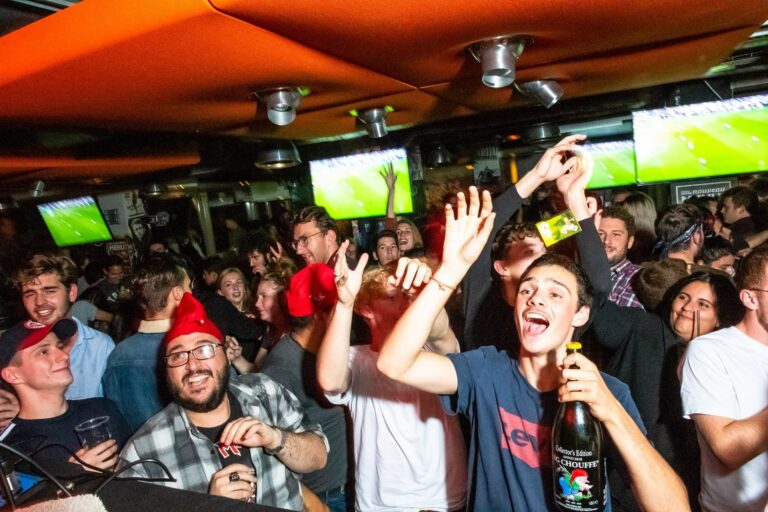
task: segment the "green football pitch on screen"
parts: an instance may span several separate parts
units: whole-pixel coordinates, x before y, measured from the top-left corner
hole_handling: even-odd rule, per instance
[[[638,181],[646,183],[763,171],[768,170],[768,108],[764,108],[768,100],[768,96],[746,98],[634,113],[634,125]]]
[[[395,188],[394,204],[396,213],[412,213],[413,209],[410,179],[406,151],[402,149],[394,149],[353,155],[310,162],[310,168],[315,204],[323,206],[334,219],[351,219],[381,216],[385,216],[388,190],[385,180],[382,176],[386,171],[390,162],[397,178]]]
[[[111,240],[111,234],[94,199],[89,196],[88,196],[38,205],[38,209],[55,242],[59,247]]]
[[[632,141],[618,141],[583,145],[584,149],[589,152],[593,160],[593,175],[587,186],[588,189],[610,188],[630,185],[634,184],[636,179],[635,170],[635,158],[634,145]]]

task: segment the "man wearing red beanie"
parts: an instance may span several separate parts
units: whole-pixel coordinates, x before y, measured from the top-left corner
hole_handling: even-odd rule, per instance
[[[295,473],[306,473],[322,468],[326,463],[328,443],[320,427],[307,421],[296,397],[284,388],[262,374],[246,374],[229,383],[229,364],[220,331],[206,316],[201,304],[187,292],[179,304],[170,330],[166,336],[164,348],[167,384],[174,401],[143,425],[127,444],[121,455],[120,467],[140,459],[154,458],[164,463],[175,478],[176,482],[157,482],[162,485],[237,499],[290,510],[300,510],[302,506],[300,483]],[[126,471],[127,476],[158,477],[162,474],[155,465],[137,465]]]

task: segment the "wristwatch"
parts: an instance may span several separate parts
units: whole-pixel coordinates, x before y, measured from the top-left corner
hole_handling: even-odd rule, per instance
[[[285,446],[286,440],[286,435],[285,431],[281,429],[277,429],[280,433],[280,441],[279,446],[274,449],[270,449],[264,446],[264,452],[268,455],[274,456],[281,452]]]

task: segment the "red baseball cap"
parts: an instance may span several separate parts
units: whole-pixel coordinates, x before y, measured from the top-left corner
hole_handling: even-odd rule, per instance
[[[66,318],[58,321],[50,325],[46,325],[29,320],[17,324],[5,331],[0,337],[0,368],[4,368],[8,366],[14,355],[18,352],[35,345],[44,339],[50,332],[54,332],[61,342],[73,336],[77,331],[77,325],[73,320]]]

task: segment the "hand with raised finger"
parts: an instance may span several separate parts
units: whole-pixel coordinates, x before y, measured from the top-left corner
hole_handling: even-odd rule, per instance
[[[617,410],[621,406],[605,383],[599,371],[593,362],[580,353],[574,353],[566,356],[563,362],[563,367],[561,379],[561,386],[558,393],[560,402],[581,401],[587,403],[594,417],[600,421],[606,421],[614,416]],[[574,364],[578,368],[571,368]]]
[[[208,491],[210,495],[221,496],[244,501],[252,501],[255,497],[255,491],[257,479],[253,469],[243,464],[231,464],[214,473],[211,479]]]
[[[385,181],[389,190],[393,190],[397,179],[397,177],[394,171],[392,162],[387,162],[379,173]]]
[[[111,470],[116,466],[117,462],[118,449],[116,441],[113,438],[88,449],[82,448],[76,452],[76,456],[81,460],[91,466],[94,466],[103,470]],[[82,466],[78,460],[71,456],[68,462],[80,465],[88,471],[95,471],[87,466]]]
[[[260,421],[248,416],[233,421],[226,425],[224,430],[221,435],[220,442],[227,445],[234,444],[251,448],[266,446],[272,446],[279,444],[282,433],[277,429],[269,426]]]
[[[491,198],[489,191],[484,191],[482,197],[482,203],[476,187],[470,187],[468,205],[464,193],[458,193],[457,206],[458,214],[455,219],[451,205],[446,205],[445,212],[446,223],[441,268],[444,275],[446,270],[457,275],[451,277],[443,275],[448,285],[456,285],[472,263],[477,259],[486,243],[492,229],[494,216]]]
[[[564,157],[575,151],[578,143],[586,139],[586,135],[571,135],[564,138],[553,147],[548,148],[531,171],[543,181],[551,181],[556,179],[563,175],[571,167],[567,165],[571,158],[564,161]]]
[[[356,296],[360,289],[363,273],[368,260],[368,253],[362,253],[355,269],[351,271],[344,256],[349,245],[349,240],[345,240],[341,245],[338,251],[341,256],[336,259],[334,270],[334,275],[338,296],[338,302],[349,307],[353,307]]]
[[[225,336],[225,343],[226,351],[229,361],[233,361],[237,359],[242,355],[243,349],[236,338],[232,336]]]
[[[269,245],[269,251],[268,260],[271,262],[279,261],[283,258],[285,254],[284,249],[280,242],[276,240],[275,245]]]

